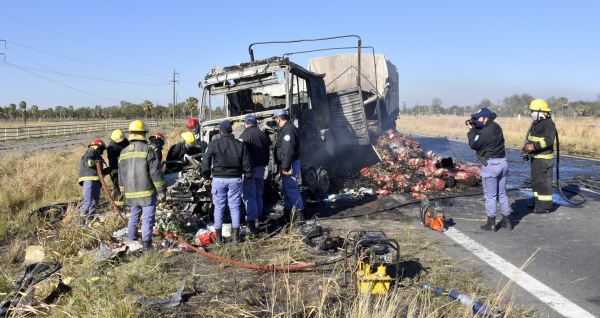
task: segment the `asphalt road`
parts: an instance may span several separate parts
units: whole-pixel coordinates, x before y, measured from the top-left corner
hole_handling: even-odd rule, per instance
[[[447,214],[454,219],[449,227],[458,231],[519,269],[535,252],[535,258],[523,271],[537,280],[593,316],[600,317],[600,229],[597,222],[600,217],[600,195],[583,192],[588,201],[582,205],[573,206],[562,199],[557,190],[553,195],[555,205],[551,213],[544,215],[533,214],[525,206],[532,201],[532,193],[528,191],[509,192],[513,218],[515,225],[514,230],[510,232],[500,229],[494,233],[482,231],[479,227],[485,217],[484,196],[477,196],[453,199],[442,203]],[[489,286],[494,289],[503,287],[509,279],[466,247],[456,242],[446,234],[425,229],[432,236],[437,237],[450,256],[475,262],[478,268],[487,279]],[[430,149],[442,156],[453,156],[446,146],[450,146],[463,162],[477,162],[474,152],[463,142],[443,138],[421,137],[414,135],[424,149]],[[574,314],[561,314],[552,308],[556,306],[555,300],[540,301],[540,291],[532,293],[517,285],[516,302],[525,307],[533,307],[541,317],[582,317]],[[571,179],[573,174],[588,174],[600,178],[600,161],[561,157],[561,180]],[[523,162],[517,150],[507,150],[507,157],[509,164],[509,187],[521,186],[523,181],[530,177],[528,164]],[[418,211],[413,208],[403,212],[415,216]],[[420,226],[416,218],[413,218],[415,226]]]

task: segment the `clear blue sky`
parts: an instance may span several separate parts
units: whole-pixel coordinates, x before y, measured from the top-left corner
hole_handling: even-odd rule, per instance
[[[105,1],[5,1],[0,5],[0,39],[7,40],[7,50],[0,41],[0,53],[6,53],[6,63],[27,67],[29,72],[0,64],[0,107],[25,100],[29,106],[36,104],[41,108],[72,105],[76,107],[100,105],[109,106],[118,104],[121,99],[138,104],[146,99],[165,105],[172,101],[172,86],[168,85],[174,68],[180,74],[177,88],[181,101],[189,96],[200,97],[202,91],[196,87],[213,65],[226,66],[249,60],[247,48],[251,42],[325,37],[349,34],[360,34],[364,45],[371,45],[398,66],[400,76],[400,102],[405,101],[409,107],[417,102],[428,105],[436,97],[442,99],[444,107],[475,104],[487,97],[493,102],[515,93],[528,93],[537,98],[566,96],[571,100],[595,100],[600,92],[600,1],[392,1],[388,2],[364,1]],[[294,51],[326,47],[357,45],[355,39],[343,39],[328,42],[263,46],[254,48],[257,59]],[[92,80],[60,75],[55,72],[118,81],[161,85],[139,85]],[[292,56],[296,63],[306,66],[308,59],[320,54]],[[19,45],[111,67],[104,67],[48,54]]]

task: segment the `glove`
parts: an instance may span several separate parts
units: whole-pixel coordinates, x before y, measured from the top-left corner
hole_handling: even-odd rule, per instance
[[[157,194],[157,201],[160,202],[165,202],[166,200],[166,194],[163,192],[161,192]]]
[[[102,174],[106,176],[106,175],[110,175],[111,171],[111,169],[109,168],[105,168],[103,169],[102,170]]]

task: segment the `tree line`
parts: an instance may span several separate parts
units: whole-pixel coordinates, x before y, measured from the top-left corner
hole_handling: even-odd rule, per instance
[[[430,105],[416,105],[408,108],[404,102],[400,112],[403,115],[416,115],[449,114],[453,114],[459,116],[467,116],[482,108],[487,108],[503,117],[516,117],[519,115],[523,116],[528,114],[529,106],[530,102],[535,99],[532,95],[525,93],[523,94],[514,94],[499,100],[495,103],[488,99],[484,99],[477,104],[460,106],[456,105],[446,108],[442,107],[443,101],[438,98],[434,98]],[[554,115],[560,117],[582,117],[586,116],[595,117],[600,117],[600,94],[598,94],[596,101],[570,101],[565,97],[552,97],[545,99]]]
[[[105,107],[101,105],[97,105],[90,107],[58,106],[53,108],[41,109],[36,105],[32,105],[27,110],[27,104],[24,100],[17,104],[12,103],[4,107],[0,107],[0,120],[8,121],[21,120],[26,124],[27,119],[33,120],[70,121],[104,120],[109,119],[131,120],[145,115],[145,119],[159,119],[172,118],[173,114],[173,104],[171,103],[165,106],[146,100],[140,104],[136,104],[123,100],[117,105]],[[180,118],[198,116],[198,98],[194,97],[189,97],[184,101],[176,104],[174,109],[175,117]]]

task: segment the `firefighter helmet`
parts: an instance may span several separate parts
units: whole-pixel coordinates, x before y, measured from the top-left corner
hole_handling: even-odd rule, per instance
[[[93,146],[97,146],[98,148],[99,149],[106,148],[105,144],[102,140],[98,139],[95,139],[88,147],[88,148]]]
[[[122,142],[125,138],[124,134],[123,133],[120,129],[116,129],[112,132],[111,136],[111,140],[112,140],[118,143]]]
[[[533,111],[551,112],[549,111],[551,111],[546,102],[547,101],[545,101],[541,99],[536,99],[531,102],[530,105],[529,109]]]
[[[196,119],[189,119],[187,123],[187,127],[189,131],[193,131],[193,130],[197,129],[198,125],[199,125],[199,121]]]
[[[143,122],[139,120],[136,120],[132,122],[129,127],[129,132],[146,133],[148,132],[148,128],[147,127]]]
[[[158,133],[155,134],[149,138],[151,142],[152,141],[154,140],[152,139],[157,139],[162,141],[163,144],[166,144],[166,140],[164,136],[162,134]]]
[[[193,133],[189,132],[185,132],[180,135],[183,141],[184,142],[189,146],[194,146],[195,144],[195,137]]]

